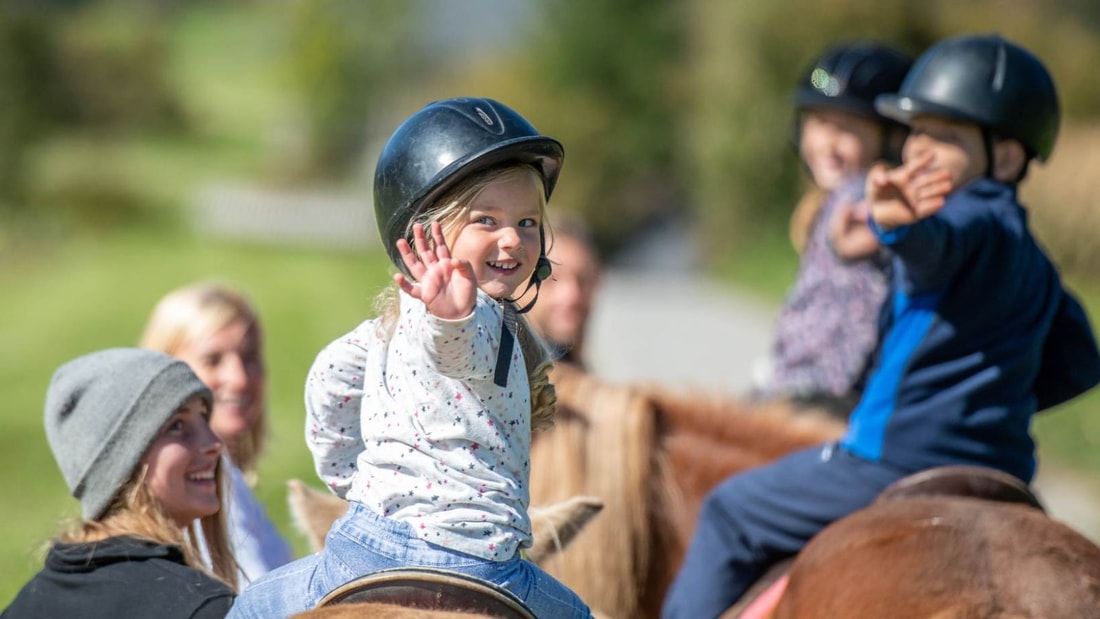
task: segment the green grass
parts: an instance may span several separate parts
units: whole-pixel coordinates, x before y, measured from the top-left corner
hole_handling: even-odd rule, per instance
[[[58,532],[63,519],[76,515],[76,501],[70,498],[51,455],[42,428],[42,403],[51,372],[65,360],[101,347],[136,345],[148,313],[158,298],[172,288],[198,279],[213,279],[241,287],[257,306],[265,324],[268,346],[270,412],[273,422],[271,441],[261,465],[260,499],[267,504],[279,528],[293,541],[300,555],[307,547],[290,527],[285,506],[285,480],[295,476],[314,484],[316,480],[302,434],[302,395],[306,371],[319,349],[370,315],[374,294],[389,282],[387,258],[376,253],[323,253],[240,245],[210,244],[191,238],[166,237],[140,231],[119,232],[8,256],[0,267],[0,289],[5,291],[0,316],[0,390],[5,396],[0,409],[0,483],[8,489],[5,534],[0,537],[0,572],[7,576],[0,585],[0,603],[6,604],[22,583],[40,568],[42,543]]]

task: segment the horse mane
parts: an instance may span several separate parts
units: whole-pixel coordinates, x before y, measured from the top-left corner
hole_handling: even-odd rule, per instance
[[[593,608],[625,617],[637,616],[639,595],[646,585],[650,533],[648,479],[654,469],[653,459],[656,452],[656,418],[646,398],[633,387],[607,384],[569,364],[557,364],[552,377],[558,395],[558,408],[554,429],[535,435],[531,451],[531,478],[532,502],[544,503],[579,494],[597,496],[604,501],[604,510],[578,536],[567,550],[544,562],[541,567],[564,581]]]
[[[611,384],[568,364],[558,364],[552,375],[559,401],[554,429],[535,435],[531,452],[532,503],[549,503],[580,494],[600,497],[604,503],[602,514],[591,522],[569,548],[541,566],[576,591],[593,608],[624,617],[641,617],[659,604],[674,575],[694,527],[699,505],[708,490],[729,474],[765,463],[790,452],[838,437],[844,424],[824,414],[799,412],[784,402],[751,404],[712,394],[665,388],[655,384]]]

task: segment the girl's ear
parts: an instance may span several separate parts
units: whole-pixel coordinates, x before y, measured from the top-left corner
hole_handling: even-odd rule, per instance
[[[1028,157],[1023,145],[1015,139],[1002,139],[996,141],[993,147],[994,164],[993,175],[994,179],[1004,183],[1011,184],[1017,183],[1028,161]]]

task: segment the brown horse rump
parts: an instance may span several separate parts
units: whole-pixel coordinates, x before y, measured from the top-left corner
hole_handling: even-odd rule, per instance
[[[948,497],[978,499],[996,502],[1018,504],[1043,511],[1042,505],[1025,482],[1004,472],[987,467],[967,465],[955,465],[932,468],[909,475],[888,486],[878,497],[876,504],[891,501],[902,501],[914,498]],[[783,560],[772,566],[723,617],[733,619],[746,616],[749,611],[757,612],[761,597],[773,591],[772,584],[787,575],[795,562],[796,556]],[[773,606],[778,602],[776,598],[766,602]]]
[[[861,619],[876,617],[916,618],[939,617],[1081,619],[1100,617],[1100,548],[1083,535],[1028,505],[949,496],[913,496],[874,504],[830,525],[809,542],[794,562],[785,594],[776,609],[775,619],[842,617]]]

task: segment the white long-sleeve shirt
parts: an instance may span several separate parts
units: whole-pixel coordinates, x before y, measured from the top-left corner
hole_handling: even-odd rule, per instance
[[[242,589],[266,573],[293,560],[294,556],[291,547],[272,522],[263,506],[254,495],[240,470],[230,462],[231,492],[228,502],[228,524],[235,557],[240,568],[240,585]]]
[[[496,302],[480,291],[472,314],[460,320],[443,320],[429,313],[422,302],[400,293],[400,316],[389,341],[371,320],[327,346],[316,358],[306,386],[306,438],[320,476],[336,493],[363,504],[382,515],[409,523],[422,539],[451,549],[492,560],[505,560],[530,543],[529,498],[530,398],[528,378],[519,345],[514,346],[506,388],[493,383],[503,311]]]
[[[222,465],[228,472],[226,510],[230,542],[239,568],[238,575],[239,586],[242,591],[264,574],[294,560],[292,548],[272,522],[263,506],[255,496],[239,468],[223,455]],[[210,566],[209,552],[203,536],[199,535],[197,541],[205,563]],[[197,526],[201,529],[201,521],[196,521]]]

